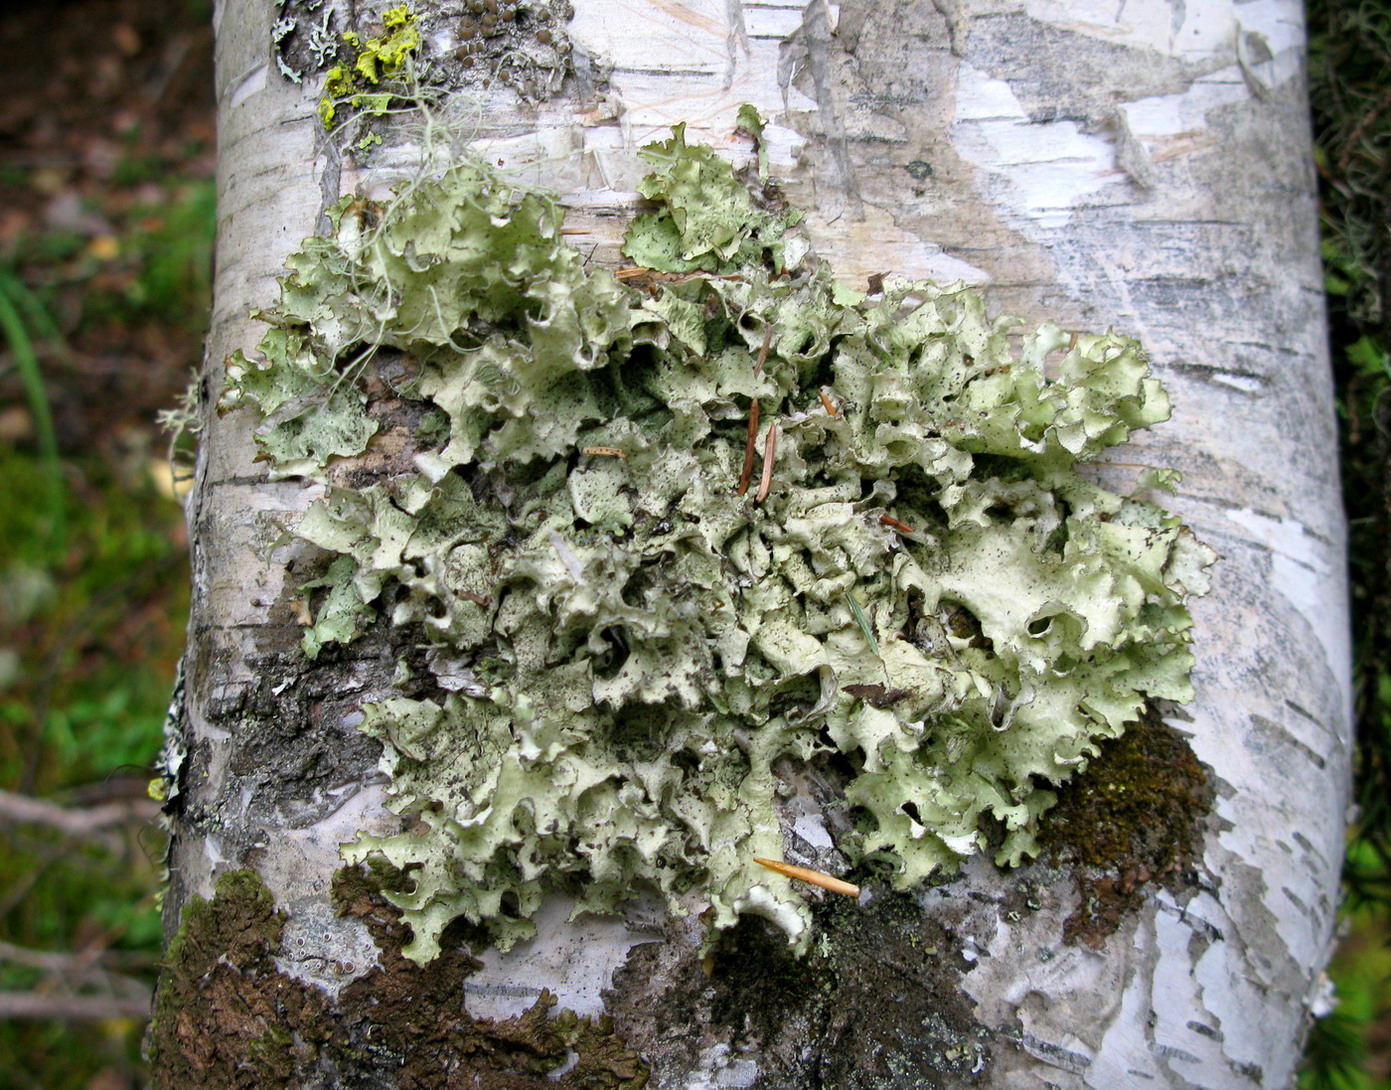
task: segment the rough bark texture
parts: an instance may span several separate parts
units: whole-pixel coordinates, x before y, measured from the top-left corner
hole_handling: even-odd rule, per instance
[[[1212,595],[1198,603],[1196,702],[1137,730],[1129,752],[1109,754],[1063,805],[1071,823],[1039,864],[1004,873],[979,859],[954,879],[915,897],[872,890],[867,905],[821,904],[816,954],[799,961],[756,919],[741,925],[702,961],[697,919],[566,919],[562,903],[546,908],[537,939],[507,954],[451,955],[422,970],[398,957],[395,913],[341,876],[337,845],[364,830],[393,831],[375,768],[378,745],[355,730],[362,702],[387,695],[396,656],[387,628],[311,666],[298,649],[294,549],[275,545],[280,521],[312,498],[298,482],[268,483],[254,458],[248,415],[209,416],[194,500],[195,589],[168,915],[175,941],[151,1040],[162,1085],[451,1086],[856,1087],[1287,1087],[1332,933],[1347,794],[1348,648],[1334,433],[1324,342],[1298,3],[1286,0],[1066,4],[1035,0],[765,3],[578,0],[567,31],[572,61],[557,95],[523,105],[505,84],[477,94],[479,142],[490,158],[564,196],[594,261],[618,263],[616,245],[641,167],[632,150],[684,120],[692,139],[727,142],[741,102],[769,117],[772,170],[847,283],[881,272],[979,282],[999,309],[1073,328],[1116,328],[1143,340],[1175,400],[1175,418],[1122,456],[1184,471],[1177,509],[1221,555]],[[216,401],[223,357],[260,339],[247,310],[274,302],[280,262],[358,180],[324,140],[314,87],[287,82],[273,63],[270,0],[225,0],[217,6],[221,171],[217,286],[204,404]],[[455,6],[441,3],[430,48],[452,55]],[[1117,463],[1103,474],[1133,481],[1135,466]],[[1107,848],[1094,831],[1130,827]]]

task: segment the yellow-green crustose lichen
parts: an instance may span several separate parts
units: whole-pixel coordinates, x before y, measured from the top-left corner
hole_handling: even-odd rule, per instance
[[[356,31],[343,32],[342,41],[354,55],[350,63],[339,63],[328,69],[318,109],[319,116],[326,129],[334,126],[339,106],[345,103],[354,108],[380,115],[388,109],[393,95],[380,87],[382,83],[401,77],[409,59],[420,44],[415,15],[405,4],[383,13],[384,34],[364,40]]]
[[[898,283],[872,299],[839,287],[790,228],[793,216],[769,209],[710,148],[686,145],[682,129],[642,153],[656,167],[641,188],[656,208],[631,224],[625,253],[652,272],[638,290],[565,244],[557,204],[471,160],[409,186],[385,206],[346,198],[332,209],[333,235],[308,240],[292,258],[258,355],[232,357],[225,406],[251,405],[265,417],[256,435],[274,475],[324,479],[331,459],[363,453],[375,432],[359,375],[384,350],[399,350],[419,370],[405,393],[426,406],[412,473],[357,488],[333,486],[291,530],[329,554],[304,650],[352,641],[374,622],[416,626],[448,670],[437,699],[392,698],[367,707],[363,729],[382,740],[394,809],[415,819],[412,831],[350,845],[349,860],[379,852],[407,874],[393,897],[414,929],[411,956],[428,960],[451,918],[485,922],[502,946],[526,934],[544,891],[563,888],[585,909],[608,912],[646,886],[679,903],[709,904],[716,929],[760,912],[803,941],[809,917],[798,890],[752,861],[783,854],[774,763],[843,754],[854,771],[845,792],[857,828],[839,846],[853,858],[884,857],[903,888],[995,842],[1002,862],[1028,854],[1051,792],[1155,698],[1190,698],[1187,594],[1201,592],[1209,553],[1162,508],[1084,480],[1076,467],[1168,415],[1168,402],[1136,343],[1114,334],[1070,338],[1051,325],[1020,333],[1014,319],[987,319],[981,297],[963,286]]]

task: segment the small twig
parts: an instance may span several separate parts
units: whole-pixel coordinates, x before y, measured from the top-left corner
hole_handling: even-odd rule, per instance
[[[1365,132],[1391,103],[1391,88],[1388,88],[1365,114],[1343,143],[1337,159],[1339,171],[1346,174],[1353,155]]]
[[[138,799],[109,803],[84,809],[69,809],[41,799],[6,791],[0,791],[0,822],[36,824],[51,826],[74,838],[90,837],[109,826],[129,822],[145,823],[155,820],[159,814],[159,804],[152,800]]]
[[[769,323],[766,328],[764,340],[754,367],[754,375],[756,376],[760,374],[768,356],[771,346],[774,330],[773,324]]]
[[[883,513],[880,517],[880,522],[904,534],[911,534],[914,532],[911,526],[894,517]]]
[[[29,992],[0,992],[0,1019],[55,1019],[69,1021],[101,1021],[117,1018],[148,1019],[151,1013],[150,996],[46,995]]]
[[[150,969],[155,963],[149,956],[135,952],[119,951],[103,947],[97,947],[74,952],[36,950],[0,941],[0,961],[59,974],[71,974],[89,972],[93,967],[116,964],[128,969]]]
[[[818,391],[820,399],[827,414],[833,418],[839,418],[842,414],[824,390]]]
[[[655,282],[663,282],[681,284],[697,279],[735,281],[742,279],[742,274],[737,273],[725,274],[717,274],[700,272],[684,273],[670,273],[640,266],[620,267],[614,271],[614,276],[621,281],[641,279],[649,279]]]
[[[755,502],[762,503],[766,499],[770,489],[778,435],[778,427],[776,419],[769,426],[765,440],[762,473],[760,485],[755,497]]]
[[[588,455],[594,455],[614,457],[621,459],[626,460],[627,456],[625,452],[617,448],[609,447],[600,447],[599,446],[582,448],[581,453]]]
[[[748,424],[745,457],[743,469],[738,482],[737,495],[742,496],[747,492],[756,454],[755,448],[760,411],[760,399],[754,398],[751,403]]]
[[[824,889],[858,899],[861,892],[860,887],[822,872],[784,862],[755,857],[755,862],[786,877],[806,882]]]

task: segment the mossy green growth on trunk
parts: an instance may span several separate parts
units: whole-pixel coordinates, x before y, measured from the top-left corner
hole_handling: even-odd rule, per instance
[[[553,1010],[557,1000],[546,992],[522,1015],[505,1020],[473,1019],[463,1009],[463,982],[480,964],[458,950],[421,967],[400,954],[406,930],[396,910],[379,899],[375,875],[347,867],[335,877],[333,891],[340,913],[362,919],[381,948],[380,962],[345,985],[334,999],[279,970],[284,916],[275,910],[271,895],[253,871],[230,871],[220,876],[211,902],[195,897],[185,909],[178,932],[167,952],[147,1041],[155,1087],[160,1090],[206,1087],[231,1090],[333,1086],[342,1090],[380,1090],[383,1086],[439,1090],[462,1086],[504,1087],[517,1090],[642,1090],[649,1080],[645,1066],[614,1032],[611,1022]]]
[[[1138,495],[1117,495],[1077,473],[1079,466],[1168,415],[1168,402],[1135,341],[987,318],[981,296],[963,286],[900,281],[869,297],[839,285],[793,229],[797,217],[681,129],[642,153],[656,168],[640,188],[655,208],[632,223],[625,251],[645,268],[624,282],[565,244],[558,205],[471,158],[406,184],[385,204],[347,197],[332,209],[333,234],[308,240],[292,257],[258,354],[231,358],[224,407],[250,406],[265,417],[256,434],[272,473],[330,485],[290,533],[325,550],[305,652],[350,642],[378,619],[422,632],[438,696],[388,699],[367,708],[364,729],[382,740],[394,809],[413,818],[412,831],[350,845],[349,860],[380,854],[409,876],[392,897],[414,929],[411,957],[434,958],[442,929],[458,915],[485,924],[503,947],[525,935],[544,891],[566,889],[584,910],[612,911],[641,887],[660,889],[672,906],[705,905],[716,929],[758,912],[805,944],[809,917],[800,892],[752,860],[783,855],[774,762],[814,763],[833,753],[853,769],[845,794],[857,826],[838,846],[854,859],[883,858],[904,889],[994,842],[1001,862],[1028,855],[1051,793],[1156,698],[1189,699],[1189,594],[1203,591],[1210,555],[1171,514]],[[372,480],[341,470],[373,444],[372,369],[390,360],[393,396],[415,402],[422,421],[407,471]],[[1144,472],[1139,491],[1170,486],[1173,474]]]

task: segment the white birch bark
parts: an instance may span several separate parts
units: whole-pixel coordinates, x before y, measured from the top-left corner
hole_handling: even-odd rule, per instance
[[[1118,3],[976,0],[827,3],[823,0],[577,0],[569,30],[577,70],[556,99],[523,107],[503,88],[479,96],[478,142],[492,160],[561,194],[595,261],[619,263],[616,246],[642,167],[633,150],[684,120],[689,139],[729,145],[737,107],[752,102],[768,120],[772,169],[840,278],[858,287],[875,272],[979,283],[996,309],[1076,329],[1116,328],[1143,341],[1174,399],[1174,418],[1119,457],[1184,471],[1175,507],[1220,555],[1211,595],[1196,604],[1197,699],[1177,720],[1219,788],[1204,855],[1205,883],[1179,897],[1161,890],[1098,951],[1061,944],[1067,890],[1032,915],[1005,911],[1018,883],[1056,878],[1042,869],[1002,873],[981,860],[920,903],[967,959],[960,998],[987,1041],[988,1066],[930,1084],[1111,1090],[1127,1086],[1238,1088],[1289,1086],[1335,922],[1349,767],[1349,655],[1340,510],[1303,78],[1301,8],[1295,0],[1131,0]],[[334,917],[325,893],[340,844],[366,829],[390,830],[371,748],[353,732],[355,706],[387,692],[392,663],[357,662],[339,691],[302,702],[307,717],[273,741],[238,736],[228,719],[294,691],[296,676],[264,677],[295,645],[286,551],[267,553],[277,517],[305,508],[313,490],[263,480],[244,413],[209,419],[192,513],[196,550],[184,810],[176,825],[171,901],[209,895],[219,869],[254,866],[289,916],[284,971],[331,993],[375,959],[366,930]],[[360,182],[326,153],[313,89],[284,81],[271,62],[269,0],[225,0],[217,5],[221,152],[219,249],[208,383],[215,401],[222,358],[261,337],[247,310],[273,303],[282,259],[318,226],[323,207]],[[506,1018],[546,988],[579,1014],[627,1009],[611,975],[655,936],[630,919],[566,922],[559,903],[545,911],[537,939],[486,963],[465,985],[470,1014]],[[789,1086],[760,1056],[759,1042],[688,1025],[699,1047],[652,1055],[654,1087]],[[653,1001],[692,959],[697,925],[665,932],[646,987]],[[911,1056],[898,1081],[828,1082],[824,1085],[919,1085]],[[1104,472],[1127,485],[1136,469],[1120,464]],[[453,51],[446,26],[430,46]]]

